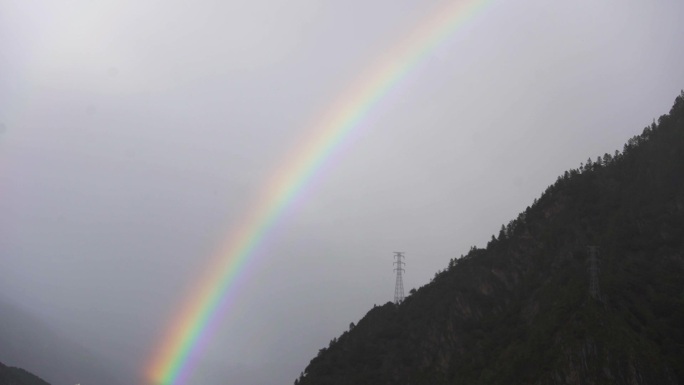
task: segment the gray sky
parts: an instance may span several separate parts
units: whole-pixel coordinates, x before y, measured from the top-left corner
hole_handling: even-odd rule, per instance
[[[124,380],[140,376],[163,331],[215,252],[268,179],[311,131],[311,123],[384,53],[404,41],[443,1],[396,0],[327,2],[304,0],[250,2],[122,0],[0,0],[0,294],[26,305],[65,334],[104,356]],[[405,290],[426,284],[437,270],[475,245],[484,246],[493,233],[527,207],[561,173],[592,157],[621,148],[624,142],[666,111],[684,85],[683,3],[678,0],[493,1],[423,60],[363,120],[356,134],[307,190],[305,201],[285,219],[278,235],[250,265],[236,301],[191,379],[191,384],[290,384],[315,354],[371,308],[393,298],[392,251],[406,251]]]

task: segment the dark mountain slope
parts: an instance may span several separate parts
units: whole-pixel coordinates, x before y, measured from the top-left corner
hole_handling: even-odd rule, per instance
[[[56,331],[36,315],[18,305],[0,297],[0,362],[10,363],[26,369],[55,384],[78,384],[119,385],[117,378],[106,368],[101,359],[77,342]]]
[[[437,273],[433,281],[410,295],[399,307],[391,303],[372,309],[359,323],[319,352],[296,383],[300,385],[351,384],[609,384],[684,384],[684,91],[669,112],[626,144],[622,153],[606,154],[562,175],[544,194],[507,226],[483,249],[472,248],[466,256],[450,262],[448,269]],[[590,291],[592,258],[595,262],[595,289]],[[597,246],[594,259],[589,246]]]
[[[8,367],[1,363],[0,364],[0,385],[50,385],[40,378],[22,369],[13,367]]]

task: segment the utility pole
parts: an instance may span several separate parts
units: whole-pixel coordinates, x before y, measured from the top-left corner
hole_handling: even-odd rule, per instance
[[[395,286],[394,301],[397,305],[401,303],[404,299],[403,276],[405,262],[402,261],[405,257],[403,252],[394,252],[394,261],[393,263],[396,274],[396,281]]]
[[[590,273],[589,291],[590,295],[597,301],[602,302],[599,284],[598,274],[599,270],[598,263],[598,246],[588,246],[589,254],[589,275]]]

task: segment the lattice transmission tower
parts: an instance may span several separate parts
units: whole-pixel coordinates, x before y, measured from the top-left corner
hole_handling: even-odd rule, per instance
[[[396,280],[395,287],[394,300],[395,304],[400,304],[404,299],[403,276],[405,262],[402,261],[405,257],[403,252],[394,252],[394,261],[393,263],[396,274]]]
[[[597,301],[602,302],[602,297],[600,291],[599,280],[598,275],[599,271],[598,252],[598,246],[588,246],[589,254],[589,276],[590,274],[589,291],[590,295]]]

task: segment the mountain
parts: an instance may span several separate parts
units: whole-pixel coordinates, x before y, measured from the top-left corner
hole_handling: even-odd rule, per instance
[[[471,384],[684,384],[684,90],[676,99],[671,110],[626,143],[621,153],[605,154],[564,173],[534,203],[499,231],[484,249],[474,247],[463,257],[451,260],[445,270],[438,272],[430,283],[412,292],[399,306],[391,303],[376,307],[311,360],[295,385],[366,384],[370,385]]]
[[[5,366],[4,364],[0,363],[0,385],[50,385],[40,378],[22,369],[18,368]]]
[[[94,354],[84,347],[55,330],[38,316],[8,300],[0,298],[0,362],[21,366],[54,384],[61,384],[72,385],[77,383],[107,385],[120,385],[115,377]]]

